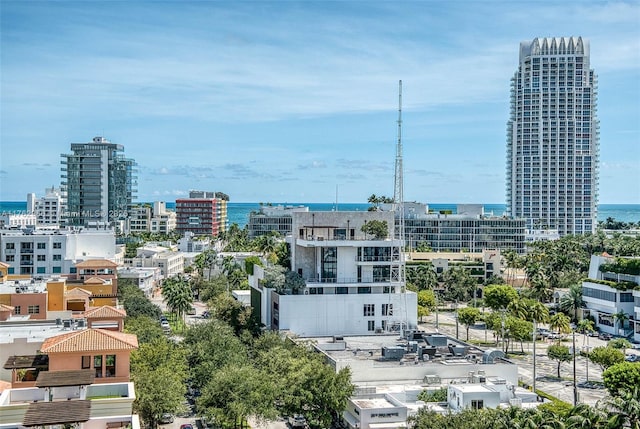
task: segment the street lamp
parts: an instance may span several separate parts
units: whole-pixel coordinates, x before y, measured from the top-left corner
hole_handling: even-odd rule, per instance
[[[533,335],[532,333],[533,341],[533,391],[535,394],[536,390],[536,343],[537,325],[537,321],[533,319]]]

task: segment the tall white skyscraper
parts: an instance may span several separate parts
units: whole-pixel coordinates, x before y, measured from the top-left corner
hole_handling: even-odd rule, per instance
[[[597,221],[599,125],[596,113],[597,89],[596,75],[590,67],[589,42],[579,37],[563,38],[538,38],[520,43],[519,66],[511,81],[511,108],[507,131],[507,172],[506,194],[508,215],[526,219],[528,229],[557,229],[561,235],[594,232]]]

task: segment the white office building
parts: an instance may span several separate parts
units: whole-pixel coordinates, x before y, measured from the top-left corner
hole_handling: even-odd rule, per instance
[[[538,38],[521,43],[518,69],[511,80],[511,110],[507,128],[506,183],[507,213],[514,217],[527,219],[527,229],[558,229],[559,235],[593,233],[597,224],[599,122],[596,115],[597,87],[596,76],[590,65],[589,42],[580,37],[562,38]]]
[[[305,287],[296,291],[278,291],[269,288],[263,283],[264,269],[254,265],[254,274],[249,277],[252,290],[252,307],[267,327],[274,330],[286,330],[301,336],[350,335],[367,335],[417,327],[417,294],[404,290],[404,282],[398,277],[405,262],[402,250],[403,240],[393,239],[394,217],[393,212],[293,212],[292,217],[292,234],[286,238],[291,245],[291,267],[304,279]],[[364,224],[373,221],[387,222],[387,238],[378,238],[365,234],[361,229]]]
[[[27,213],[35,214],[37,225],[42,226],[50,225],[55,226],[59,226],[62,220],[63,213],[65,209],[65,204],[61,189],[53,187],[45,189],[45,195],[39,198],[38,199],[34,193],[29,193],[27,196]]]
[[[91,259],[103,259],[114,260],[116,251],[115,240],[115,232],[111,229],[80,229],[58,229],[52,230],[46,229],[24,230],[0,230],[0,261],[9,264],[8,274],[33,275],[70,274],[75,273],[75,263]]]
[[[589,268],[589,276],[582,284],[582,297],[586,307],[584,316],[593,316],[597,328],[602,332],[617,335],[629,336],[633,334],[635,340],[640,340],[640,291],[634,290],[640,283],[640,258],[615,258],[608,255],[592,255]],[[629,269],[629,261],[635,261],[635,271]],[[621,318],[621,312],[627,316]],[[628,270],[632,273],[624,273]]]

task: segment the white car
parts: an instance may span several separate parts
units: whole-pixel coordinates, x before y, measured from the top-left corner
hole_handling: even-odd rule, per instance
[[[291,428],[307,428],[307,423],[305,417],[301,415],[295,415],[291,417],[289,417],[289,424]]]

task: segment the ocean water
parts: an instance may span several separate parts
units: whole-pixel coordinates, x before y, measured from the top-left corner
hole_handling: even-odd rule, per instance
[[[600,204],[598,210],[598,221],[604,221],[610,217],[618,221],[631,222],[640,222],[640,204]],[[274,206],[280,204],[290,206],[296,206],[301,205],[308,206],[311,211],[330,211],[334,210],[343,211],[366,211],[371,204],[364,203],[314,203],[273,203]],[[258,211],[260,207],[260,203],[240,203],[228,202],[228,214],[229,224],[237,223],[241,228],[246,225],[251,211]],[[0,214],[11,213],[24,213],[26,210],[26,201],[19,202],[0,202]],[[497,216],[503,215],[507,207],[503,204],[484,204],[485,213],[492,213]],[[429,204],[429,208],[436,211],[443,210],[451,210],[455,212],[457,204],[453,203],[441,203],[439,204]],[[167,208],[171,209],[175,209],[175,203],[167,202]]]

